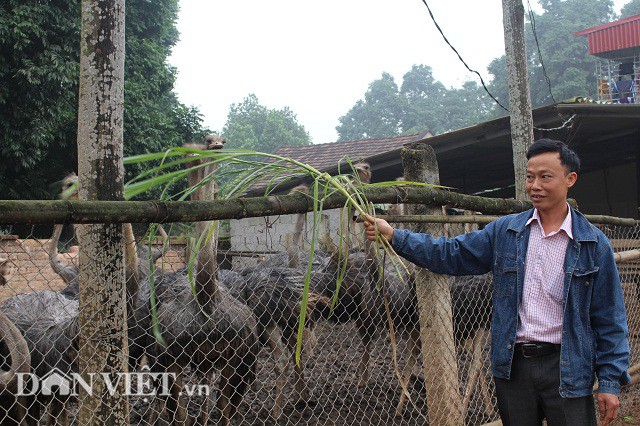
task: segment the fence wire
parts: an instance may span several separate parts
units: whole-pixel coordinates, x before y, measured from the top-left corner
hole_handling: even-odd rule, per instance
[[[373,257],[357,224],[347,221],[339,210],[331,210],[317,220],[315,239],[312,214],[234,220],[222,226],[216,254],[199,237],[193,224],[163,224],[170,238],[156,237],[150,247],[145,227],[135,227],[138,267],[127,278],[137,280],[137,292],[128,287],[128,331],[129,373],[117,385],[128,394],[131,425],[182,424],[224,424],[228,417],[233,425],[279,424],[314,425],[355,424],[415,425],[434,424],[442,407],[427,403],[431,395],[441,391],[442,377],[429,360],[440,359],[453,375],[456,388],[446,394],[463,425],[481,425],[499,419],[488,355],[492,284],[491,274],[472,277],[435,277],[450,288],[445,297],[432,304],[437,319],[450,329],[443,339],[422,352],[415,283],[416,271],[400,269],[400,277],[388,256]],[[14,424],[25,415],[34,424],[78,424],[78,394],[82,395],[89,372],[79,362],[78,353],[95,342],[78,340],[78,248],[73,227],[68,225],[59,240],[0,236],[0,270],[6,281],[0,289],[1,310],[23,334],[31,359],[30,370],[13,387],[25,395],[15,399],[5,392],[0,395],[0,425]],[[640,363],[640,260],[619,264],[630,330],[631,366]],[[640,227],[600,226],[617,252],[640,248]],[[310,257],[310,288],[299,368],[295,363],[304,281]],[[631,385],[621,392],[621,415],[639,419],[640,389]],[[478,224],[432,224],[429,233],[451,236],[473,231]],[[7,371],[18,355],[4,331],[0,360]],[[380,288],[375,266],[384,265],[384,285]],[[215,281],[206,279],[209,264],[218,266]],[[349,222],[349,232],[340,232],[341,223]],[[348,256],[344,270],[338,259]],[[190,260],[198,266],[189,270]],[[107,263],[104,268],[119,270]]]

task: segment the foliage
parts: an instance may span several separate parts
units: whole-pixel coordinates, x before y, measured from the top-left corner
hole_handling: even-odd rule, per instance
[[[621,10],[621,18],[624,18],[639,14],[640,14],[640,0],[632,0],[624,6]]]
[[[467,81],[459,88],[447,88],[433,77],[432,68],[424,65],[415,65],[403,77],[403,82],[399,90],[391,74],[383,73],[382,78],[371,83],[364,99],[356,102],[349,112],[340,118],[340,125],[336,127],[340,141],[355,140],[365,138],[378,138],[411,133],[422,132],[429,129],[434,135],[478,123],[490,117],[492,113],[492,104],[483,88],[475,82]]]
[[[418,66],[414,65],[410,71],[404,75],[401,92],[407,100],[408,106],[406,113],[403,119],[403,133],[410,133],[419,132],[428,129],[435,134],[442,133],[472,125],[482,122],[491,116],[492,102],[480,84],[473,81],[465,81],[460,88],[447,88],[433,77],[431,68],[423,65]]]
[[[67,171],[74,170],[75,166],[68,153],[75,150],[75,131],[76,127],[78,59],[80,3],[71,1],[44,2],[10,0],[0,3],[0,155],[0,193],[3,197],[16,198],[21,196],[46,197],[46,182],[57,180]],[[51,174],[54,163],[60,168],[55,179]],[[75,20],[68,17],[75,16]]]
[[[572,35],[576,32],[614,20],[613,2],[609,0],[545,0],[540,2],[544,12],[540,14],[533,13],[533,21],[528,15],[525,27],[532,104],[536,107],[578,96],[596,97],[595,59],[589,55],[586,38]],[[490,90],[504,105],[508,105],[508,88],[505,56],[493,60],[488,68],[493,77]],[[545,70],[551,84],[551,92],[544,74]],[[543,69],[538,51],[538,44],[542,55]],[[532,22],[535,26],[535,34],[532,28]]]
[[[358,101],[340,120],[338,128],[339,140],[352,140],[371,137],[385,137],[428,130],[437,134],[476,124],[507,112],[490,99],[480,84],[474,81],[463,82],[461,86],[448,88],[434,78],[430,65],[415,65],[405,75],[399,92],[391,74],[384,73],[382,78],[371,83],[363,99]],[[614,20],[613,2],[609,0],[541,0],[543,12],[526,18],[526,46],[529,62],[532,103],[535,107],[578,96],[594,97],[596,93],[595,61],[588,53],[586,38],[573,36],[575,32]],[[492,60],[487,69],[493,78],[489,88],[492,94],[506,107],[509,103],[506,61],[504,56]],[[640,13],[640,0],[633,0],[622,9],[623,16]],[[538,44],[553,93],[552,97],[539,57]],[[531,25],[535,24],[535,36]]]
[[[60,179],[64,174],[77,169],[77,153],[76,149],[79,57],[80,2],[68,0],[41,2],[33,0],[6,0],[0,4],[0,157],[0,194],[7,198],[49,198],[47,184]],[[162,0],[155,2],[143,0],[129,0],[126,6],[124,149],[126,154],[156,151],[194,139],[200,139],[205,132],[198,111],[180,104],[172,91],[175,80],[175,71],[165,60],[178,39],[175,23],[177,16],[178,0]],[[140,169],[127,168],[128,176],[139,173]]]
[[[303,126],[297,122],[297,117],[289,107],[285,107],[281,110],[269,109],[261,104],[255,94],[250,94],[240,103],[231,105],[223,131],[229,147],[248,149],[270,153],[282,146],[302,146],[311,144],[310,136]]]
[[[382,77],[370,84],[363,100],[358,100],[346,115],[339,118],[340,125],[336,127],[340,141],[386,137],[399,134],[402,130],[402,118],[406,103],[405,99],[401,96],[393,77],[387,73],[383,73]]]

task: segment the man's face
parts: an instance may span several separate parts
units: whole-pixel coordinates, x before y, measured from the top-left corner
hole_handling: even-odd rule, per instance
[[[555,152],[548,152],[534,156],[527,161],[526,191],[533,204],[539,211],[546,212],[561,208],[564,209],[569,188],[574,185],[577,179],[577,174],[574,172],[567,173],[567,169],[561,163],[560,158],[560,154]]]

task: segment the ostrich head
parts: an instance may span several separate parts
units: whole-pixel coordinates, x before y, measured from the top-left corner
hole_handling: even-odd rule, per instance
[[[0,286],[4,286],[7,282],[7,278],[9,274],[10,267],[10,263],[9,259],[1,257],[0,258]]]
[[[307,185],[303,184],[293,187],[289,192],[289,194],[292,194],[296,192],[307,193],[308,193],[309,189],[309,188]]]
[[[78,176],[72,172],[66,176],[62,181],[59,197],[63,199],[71,199],[78,200]]]
[[[207,150],[221,149],[225,146],[224,145],[226,142],[225,138],[222,137],[214,134],[209,134],[205,136],[204,141]]]
[[[361,183],[370,184],[371,182],[372,173],[370,164],[366,162],[359,162],[354,164],[356,172],[357,172],[359,179]]]

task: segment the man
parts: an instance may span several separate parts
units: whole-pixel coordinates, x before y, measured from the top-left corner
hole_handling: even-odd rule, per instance
[[[580,165],[578,156],[562,142],[542,138],[534,143],[527,152],[526,191],[534,206],[532,210],[498,219],[481,230],[447,240],[393,228],[385,221],[367,215],[365,236],[374,241],[377,233],[388,240],[397,253],[420,266],[437,273],[452,275],[475,275],[493,271],[494,278],[491,359],[500,415],[504,425],[540,425],[545,417],[550,426],[565,425],[596,425],[592,388],[595,376],[599,379],[597,399],[603,426],[617,418],[619,404],[618,395],[621,386],[630,380],[627,370],[629,359],[628,331],[622,291],[611,245],[603,233],[567,204],[567,190],[575,184]]]

